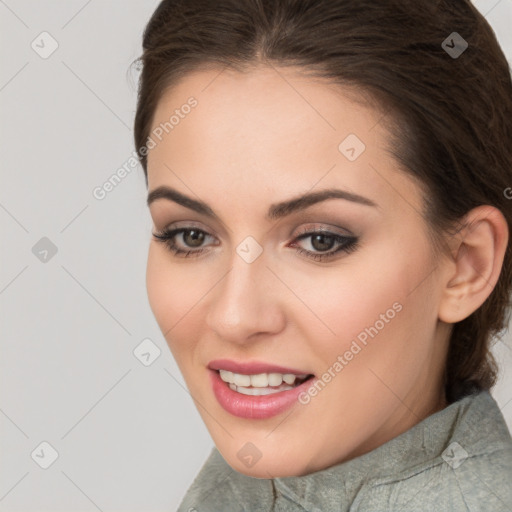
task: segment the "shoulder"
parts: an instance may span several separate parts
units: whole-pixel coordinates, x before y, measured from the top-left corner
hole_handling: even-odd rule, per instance
[[[400,474],[388,479],[373,483],[353,510],[377,511],[388,510],[402,510],[410,512],[436,512],[440,510],[455,512],[512,512],[512,446],[508,446],[499,451],[476,455],[466,456],[456,449],[450,460],[438,461],[430,466],[414,473]]]
[[[490,510],[494,512],[512,512],[512,439],[505,421],[498,406],[489,393],[482,392],[464,401],[459,409],[451,431],[447,433],[445,441],[442,446],[442,451],[429,459],[400,473],[387,476],[373,481],[364,495],[359,497],[359,506],[350,510],[383,510],[382,505],[387,504],[385,510],[430,511],[449,510],[453,512],[486,512]],[[435,430],[436,425],[434,417],[432,422],[427,422],[424,427]]]

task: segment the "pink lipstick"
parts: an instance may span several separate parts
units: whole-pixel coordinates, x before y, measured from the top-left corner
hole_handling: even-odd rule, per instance
[[[282,366],[260,362],[237,362],[225,359],[212,361],[208,364],[213,392],[220,405],[229,413],[238,417],[250,419],[263,419],[272,417],[281,413],[288,409],[298,400],[298,396],[312,384],[314,376],[308,372]]]

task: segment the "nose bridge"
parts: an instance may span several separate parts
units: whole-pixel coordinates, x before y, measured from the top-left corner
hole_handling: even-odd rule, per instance
[[[272,278],[272,274],[266,267],[265,257],[261,254],[253,260],[247,257],[243,250],[247,248],[242,242],[231,260],[231,268],[218,285],[217,290],[207,313],[207,324],[220,338],[242,341],[255,332],[273,331],[279,328],[280,323],[279,318],[278,305],[265,290],[268,290],[268,280]]]

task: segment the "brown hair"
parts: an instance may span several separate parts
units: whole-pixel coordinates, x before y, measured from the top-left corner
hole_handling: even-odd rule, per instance
[[[282,66],[297,66],[313,76],[323,77],[348,88],[355,87],[388,115],[384,121],[390,135],[389,150],[403,170],[415,179],[425,193],[424,216],[437,251],[441,249],[443,238],[467,212],[479,205],[493,205],[502,212],[512,233],[512,205],[505,192],[512,183],[512,86],[509,66],[490,25],[468,0],[184,0],[162,0],[144,30],[142,55],[136,62],[142,63],[134,130],[135,146],[147,180],[146,145],[157,104],[164,91],[191,71],[215,67],[242,70],[269,62]],[[498,282],[488,298],[473,314],[453,326],[445,372],[445,392],[449,403],[477,390],[490,388],[496,383],[497,367],[490,350],[491,338],[499,336],[509,322],[509,296],[512,279],[512,256],[509,242]],[[448,53],[450,49],[461,49],[455,31],[469,44],[461,55]]]

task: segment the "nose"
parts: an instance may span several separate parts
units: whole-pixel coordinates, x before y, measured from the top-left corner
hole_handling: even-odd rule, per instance
[[[253,340],[259,336],[278,334],[285,326],[285,315],[279,299],[279,282],[271,271],[267,267],[263,254],[250,264],[245,261],[235,253],[231,268],[228,272],[212,291],[206,319],[207,324],[217,335],[220,339],[240,344]]]

